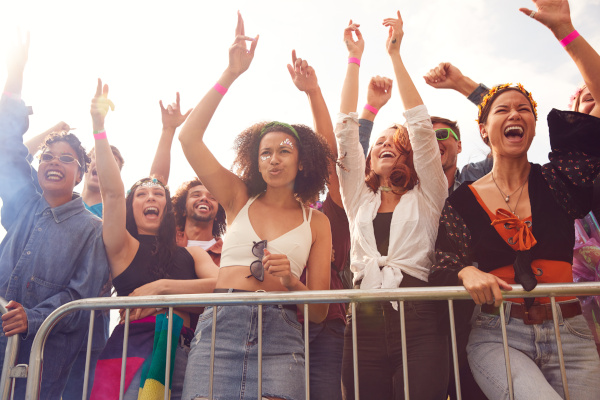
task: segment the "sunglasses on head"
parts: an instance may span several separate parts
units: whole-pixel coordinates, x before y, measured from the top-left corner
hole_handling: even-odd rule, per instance
[[[77,163],[80,168],[82,166],[81,165],[77,159],[71,155],[67,154],[63,154],[58,156],[53,155],[52,153],[47,152],[40,154],[40,163],[49,162],[50,162],[56,158],[61,162],[64,163],[69,164],[75,162]]]
[[[248,275],[247,278],[253,277],[262,282],[264,281],[264,266],[262,262],[262,258],[264,257],[264,251],[267,247],[267,240],[262,240],[258,242],[253,242],[254,244],[252,248],[252,254],[259,259],[252,262],[250,266],[250,271],[251,275]]]
[[[435,130],[437,141],[442,141],[448,139],[450,136],[451,133],[458,142],[460,140],[459,139],[456,133],[450,128],[440,128]]]

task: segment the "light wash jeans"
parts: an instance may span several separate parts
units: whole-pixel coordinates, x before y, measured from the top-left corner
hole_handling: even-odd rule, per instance
[[[564,397],[554,325],[551,320],[538,325],[525,325],[521,319],[509,318],[511,303],[507,301],[505,309],[508,344],[515,399],[538,399],[549,400],[560,399]],[[600,399],[600,362],[591,333],[582,315],[564,320],[558,307],[559,330],[563,349],[569,394],[572,400],[588,399],[595,400]],[[467,348],[469,364],[478,384],[490,400],[509,398],[503,347],[500,316],[480,312],[474,321]]]

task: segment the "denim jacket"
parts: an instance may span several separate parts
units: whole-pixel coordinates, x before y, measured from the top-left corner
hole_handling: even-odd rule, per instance
[[[62,305],[75,300],[98,296],[109,275],[108,263],[102,237],[102,221],[86,210],[80,197],[75,195],[72,201],[52,209],[36,188],[36,172],[27,161],[27,149],[23,143],[22,136],[28,128],[27,110],[23,102],[3,96],[0,103],[0,196],[3,202],[1,221],[7,232],[0,246],[0,295],[7,300],[14,300],[22,304],[27,314],[28,331],[22,334],[18,363],[28,363],[30,349],[39,327],[49,314]],[[45,345],[41,392],[41,398],[56,399],[60,397],[73,362],[87,335],[89,320],[89,312],[77,312],[66,315],[52,330]],[[16,398],[24,397],[25,379],[17,381]],[[0,363],[3,362],[6,343],[6,337],[0,332]]]

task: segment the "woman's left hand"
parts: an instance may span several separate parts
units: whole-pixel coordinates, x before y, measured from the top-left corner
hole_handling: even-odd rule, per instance
[[[317,77],[315,73],[314,68],[309,65],[306,60],[297,57],[294,49],[292,52],[292,65],[288,64],[287,67],[294,84],[300,91],[307,93],[318,90],[319,88]]]
[[[181,113],[180,102],[180,95],[178,91],[176,94],[176,102],[164,107],[162,100],[159,100],[161,111],[161,117],[163,128],[172,129],[174,134],[175,129],[179,127],[187,118],[193,109],[190,109],[184,114]]]
[[[571,20],[569,4],[567,0],[532,0],[538,9],[533,16],[533,18],[549,28],[559,40],[563,38],[574,30]],[[519,10],[529,17],[534,11],[527,8],[520,8]]]
[[[160,309],[154,308],[134,308],[136,309],[131,309],[130,314],[130,322],[133,321],[142,319],[155,314]],[[126,309],[119,309],[120,319],[119,324],[125,324]]]
[[[397,11],[397,18],[388,18],[384,19],[383,24],[384,26],[389,27],[389,32],[388,37],[386,41],[386,46],[389,56],[399,52],[401,42],[404,34],[403,29],[403,21],[401,15],[399,11]]]
[[[282,285],[289,289],[295,286],[298,280],[291,272],[291,266],[289,260],[285,254],[273,254],[265,249],[264,252],[264,256],[262,260],[265,272],[277,277],[279,277]]]
[[[165,284],[161,279],[145,284],[137,288],[130,293],[129,296],[143,296],[160,295],[164,294]]]

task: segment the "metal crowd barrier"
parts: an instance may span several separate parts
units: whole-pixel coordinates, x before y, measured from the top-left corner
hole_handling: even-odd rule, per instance
[[[5,353],[0,382],[0,399],[5,400],[13,397],[14,387],[14,380],[19,377],[23,377],[20,373],[23,369],[24,366],[16,366],[20,342],[20,335],[14,335],[7,338],[7,343]],[[5,306],[9,303],[4,298],[0,297],[0,315],[3,315],[8,312]]]
[[[44,321],[35,337],[29,360],[29,373],[27,378],[26,399],[37,400],[39,395],[44,345],[47,337],[56,323],[67,314],[79,310],[127,309],[126,315],[121,379],[120,398],[123,397],[129,323],[129,310],[133,308],[154,307],[168,308],[169,317],[172,317],[174,308],[189,306],[224,306],[242,304],[259,305],[258,352],[258,399],[262,398],[262,306],[273,304],[304,304],[305,321],[308,310],[308,304],[319,303],[349,303],[355,317],[356,303],[388,301],[398,301],[400,317],[405,399],[409,399],[409,393],[406,344],[406,334],[404,328],[404,305],[405,301],[424,300],[447,300],[450,313],[450,328],[457,399],[461,400],[461,394],[454,322],[453,300],[470,299],[469,295],[463,287],[448,287],[414,288],[366,290],[307,291],[299,292],[237,293],[134,297],[100,298],[80,300],[66,304],[57,309]],[[585,296],[600,294],[600,283],[571,283],[567,284],[540,284],[532,292],[527,292],[519,285],[512,285],[513,291],[503,292],[504,299],[530,297],[550,297],[552,305],[556,304],[555,297],[576,295]],[[556,308],[553,307],[554,326],[559,353],[560,366],[565,398],[569,397]],[[500,311],[508,383],[510,399],[514,398],[506,334],[506,324],[503,304]],[[353,348],[355,399],[359,398],[356,325],[356,318],[352,318],[353,330]],[[212,399],[212,391],[214,359],[214,347],[217,313],[213,313],[212,348],[210,366],[210,389],[209,398]],[[305,339],[305,361],[306,397],[308,400],[310,391],[309,366],[309,341]],[[87,352],[85,388],[88,382],[89,358],[91,349],[94,314],[93,310],[90,316],[90,329]],[[167,363],[165,382],[165,387],[169,387],[169,364]],[[172,335],[172,326],[170,321],[168,329],[168,343]],[[304,335],[308,339],[308,324],[304,324]],[[170,360],[170,348],[165,359]],[[168,390],[165,390],[165,399],[168,399]],[[86,392],[84,387],[83,398]]]

